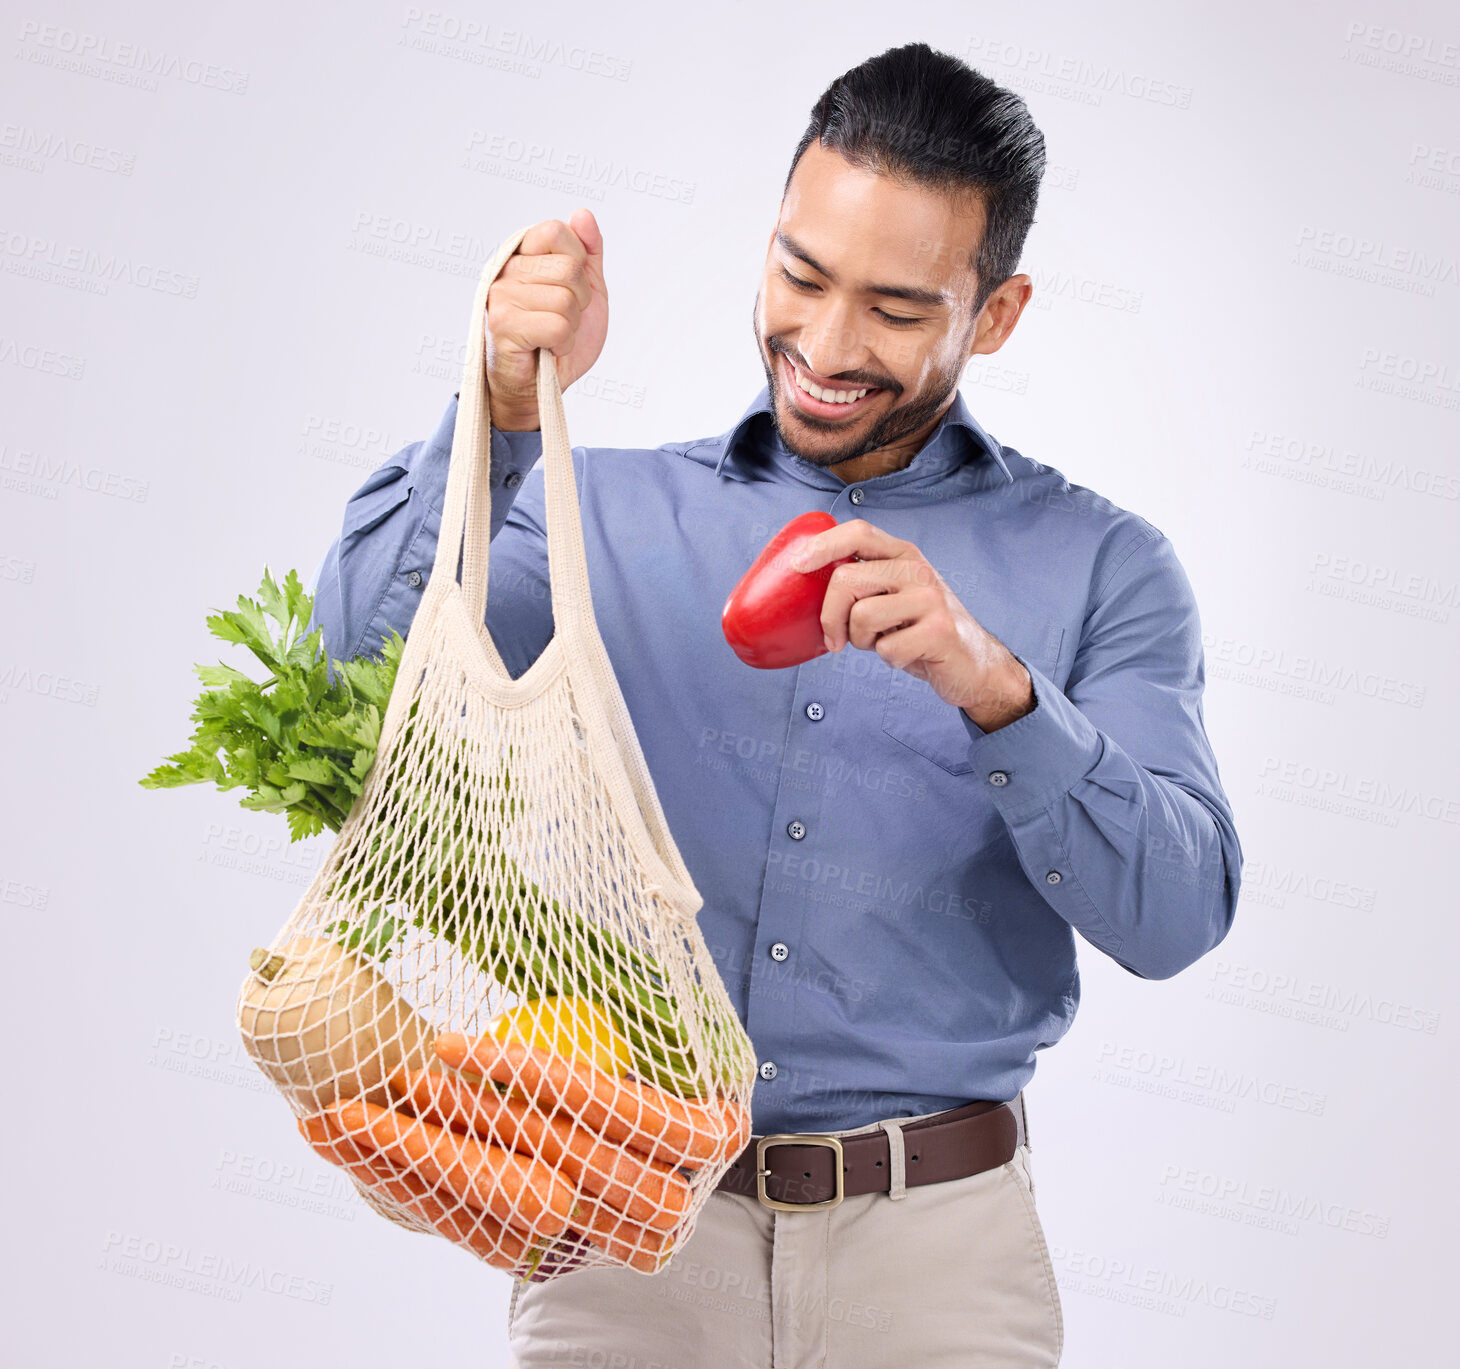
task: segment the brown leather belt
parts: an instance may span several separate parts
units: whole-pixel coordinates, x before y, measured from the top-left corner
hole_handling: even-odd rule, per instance
[[[809,1133],[754,1136],[722,1177],[716,1188],[753,1197],[774,1210],[798,1211],[836,1206],[845,1197],[891,1190],[891,1144],[887,1131],[878,1124],[875,1129],[843,1137]],[[1009,1162],[1026,1135],[1022,1093],[1010,1102],[977,1100],[902,1126],[905,1186],[912,1187],[970,1176]]]

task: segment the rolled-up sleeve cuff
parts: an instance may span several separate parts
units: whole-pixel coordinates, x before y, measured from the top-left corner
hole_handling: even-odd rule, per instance
[[[509,487],[516,486],[542,455],[542,435],[540,430],[524,431],[501,431],[492,426],[490,433],[492,460],[491,482],[495,486],[501,484],[511,476]]]
[[[1016,655],[1029,672],[1036,701],[1033,710],[993,732],[986,732],[962,710],[957,710],[971,739],[968,753],[976,779],[985,786],[997,808],[1006,816],[1041,807],[1053,798],[1069,791],[1097,762],[1104,748],[1098,730],[1041,671]]]

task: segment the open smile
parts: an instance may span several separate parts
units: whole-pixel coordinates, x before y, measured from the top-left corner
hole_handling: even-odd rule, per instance
[[[800,371],[782,351],[779,355],[786,380],[786,389],[793,395],[796,407],[809,416],[824,419],[840,420],[860,413],[885,391],[880,387],[851,387],[828,382],[824,384]]]

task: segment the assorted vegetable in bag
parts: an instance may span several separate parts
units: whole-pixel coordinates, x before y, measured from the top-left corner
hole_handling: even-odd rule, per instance
[[[283,814],[295,841],[323,830],[338,832],[375,761],[384,708],[392,690],[405,643],[396,633],[383,640],[379,656],[334,663],[334,681],[329,680],[320,630],[304,635],[313,604],[292,569],[279,584],[266,568],[256,598],[240,595],[235,609],[208,616],[207,625],[219,640],[246,646],[271,672],[264,682],[224,664],[194,668],[208,688],[195,701],[191,744],[139,781],[146,788],[167,788],[199,783],[246,790],[241,807]],[[378,969],[413,926],[453,941],[464,891],[458,885],[433,891],[428,875],[441,856],[424,852],[412,892],[417,911],[410,920],[389,913],[369,894],[381,849],[340,890],[367,914],[327,922],[320,937],[297,936],[274,952],[255,947],[239,1004],[239,1024],[246,1048],[263,1071],[305,1117],[331,1108],[365,1132],[380,1128],[379,1110],[419,1097],[422,1079],[439,1084],[446,1065],[433,1049],[437,1034]],[[493,937],[454,939],[518,1001],[486,1021],[482,1042],[517,1043],[622,1080],[642,1079],[686,1099],[694,1097],[695,1080],[660,1037],[644,1035],[625,989],[594,974],[573,976],[542,931],[493,923]],[[404,1225],[402,1206],[380,1202],[380,1189],[360,1184],[372,1207]],[[645,971],[632,947],[616,944],[607,959]],[[482,1245],[479,1234],[453,1220],[447,1233],[469,1247]],[[479,1089],[486,1077],[462,1066],[458,1076]],[[581,1249],[569,1262],[558,1251],[560,1269],[584,1267]],[[651,995],[646,1002],[669,1022],[668,1003]],[[518,882],[519,894],[541,900],[541,891]],[[579,926],[577,932],[597,945],[602,933]],[[537,910],[543,918],[562,918],[557,906]],[[742,1117],[736,1148],[749,1134]],[[493,1088],[507,1094],[506,1079]]]
[[[555,635],[524,679],[511,680],[484,625],[491,518],[482,328],[471,328],[436,563],[404,643],[394,635],[377,661],[344,662],[329,681],[298,576],[265,577],[259,600],[208,620],[216,635],[248,645],[273,673],[262,685],[228,667],[198,669],[209,690],[198,702],[193,745],[142,781],[151,788],[205,781],[250,789],[243,806],[286,813],[295,839],[329,828],[339,834],[316,876],[271,946],[255,948],[236,1006],[249,1053],[281,1090],[311,1146],[345,1168],[375,1209],[412,1228],[437,1232],[495,1266],[540,1279],[606,1263],[654,1273],[691,1233],[699,1210],[749,1137],[756,1059],[694,918],[701,900],[675,847],[593,617],[570,451],[552,359],[539,354],[538,386],[547,481],[547,529]],[[523,234],[519,231],[483,270],[471,318],[481,320],[487,288]]]

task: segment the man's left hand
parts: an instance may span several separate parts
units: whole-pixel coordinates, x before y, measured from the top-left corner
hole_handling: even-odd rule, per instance
[[[963,710],[984,732],[992,732],[1031,711],[1036,706],[1030,674],[1003,644],[977,622],[913,543],[897,538],[862,519],[853,519],[808,539],[790,565],[805,573],[849,555],[859,558],[832,571],[820,619],[828,651],[836,652],[846,645],[875,650],[887,664],[928,683],[943,700]]]

